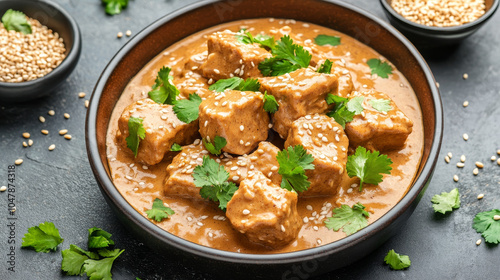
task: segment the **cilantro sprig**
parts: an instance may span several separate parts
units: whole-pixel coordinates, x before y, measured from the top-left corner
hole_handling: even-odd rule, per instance
[[[105,5],[105,12],[110,15],[113,15],[120,14],[124,8],[125,9],[127,7],[129,0],[102,0],[103,5]]]
[[[60,235],[58,230],[53,223],[49,222],[44,222],[36,226],[29,228],[27,232],[22,239],[22,248],[31,248],[38,252],[42,252],[46,253],[50,251],[55,251],[58,245],[63,242],[63,240]]]
[[[135,157],[137,157],[139,145],[140,141],[144,139],[145,138],[145,134],[146,132],[143,126],[143,122],[142,118],[130,117],[128,121],[128,125],[129,135],[126,139],[127,147],[133,151]]]
[[[226,146],[227,142],[225,138],[220,136],[216,136],[214,137],[214,141],[212,144],[211,142],[206,140],[207,139],[203,139],[203,143],[206,149],[211,153],[218,156],[219,155],[221,154],[223,148]]]
[[[170,149],[170,151],[177,152],[182,151],[182,146],[176,143],[173,143]]]
[[[339,123],[345,130],[345,126],[348,122],[352,121],[354,116],[355,116],[355,112],[350,111],[347,107],[347,103],[349,102],[349,99],[338,96],[332,94],[328,94],[326,98],[327,105],[328,104],[335,104],[333,108],[330,112],[327,113],[327,116],[334,118],[337,123]]]
[[[355,154],[348,157],[346,165],[346,169],[348,174],[351,178],[355,176],[359,178],[360,182],[359,191],[362,191],[363,183],[373,184],[376,185],[383,181],[383,174],[389,174],[392,169],[391,165],[393,162],[387,155],[381,154],[377,151],[371,152],[366,150],[366,148],[359,146],[356,150]]]
[[[314,40],[317,45],[321,46],[328,45],[332,46],[336,46],[341,44],[341,37],[337,36],[332,36],[328,35],[320,34]]]
[[[196,166],[192,174],[195,186],[200,188],[200,195],[205,199],[211,200],[219,203],[219,208],[222,210],[226,210],[227,204],[231,199],[238,187],[233,182],[228,182],[229,174],[224,168],[224,166],[219,165],[216,161],[207,156],[204,155],[202,165]]]
[[[397,253],[392,249],[387,254],[384,259],[385,263],[389,265],[392,269],[397,270],[401,270],[407,268],[411,265],[411,262],[409,256],[405,255],[401,255]]]
[[[329,74],[331,73],[331,69],[333,64],[329,59],[326,59],[324,63],[320,65],[320,66],[317,71],[318,73]]]
[[[174,102],[173,110],[179,120],[183,122],[188,124],[198,119],[199,115],[199,107],[202,101],[201,97],[197,93],[189,94],[188,99],[184,99],[178,100]]]
[[[265,48],[271,49],[275,47],[275,42],[274,37],[267,35],[259,34],[254,37],[251,33],[247,32],[244,31],[246,30],[242,30],[235,35],[238,41],[245,44],[251,44],[256,43],[260,45],[260,47]]]
[[[18,32],[20,32],[24,34],[30,34],[32,33],[32,29],[31,24],[27,21],[27,17],[24,13],[10,9],[6,11],[2,17],[2,22],[4,26],[7,31],[14,30]]]
[[[250,91],[259,91],[260,87],[260,84],[257,79],[249,79],[245,80],[241,78],[237,77],[233,77],[231,78],[218,80],[218,81],[210,86],[209,85],[209,90],[213,90],[217,92],[222,92],[229,89],[229,90]]]
[[[473,228],[479,233],[481,233],[486,242],[494,244],[500,243],[500,209],[494,209],[490,211],[481,212],[476,215],[473,221]]]
[[[264,100],[264,105],[263,107],[266,112],[271,113],[271,114],[276,112],[278,110],[279,106],[279,105],[274,96],[272,95],[268,95],[266,91],[263,96]]]
[[[341,230],[348,235],[352,234],[367,226],[368,222],[369,213],[365,210],[365,206],[360,203],[358,203],[354,205],[353,204],[352,208],[345,204],[338,208],[333,209],[333,215],[329,218],[324,221],[326,227],[335,231]]]
[[[166,207],[161,199],[157,198],[153,201],[152,208],[150,209],[145,211],[149,219],[153,219],[157,222],[161,222],[163,219],[167,219],[168,218],[175,213],[170,207]]]
[[[433,207],[435,212],[445,214],[446,212],[450,212],[454,210],[459,208],[461,203],[460,200],[460,195],[457,187],[449,192],[443,192],[439,195],[437,194],[432,197],[431,202],[433,203]]]
[[[386,112],[386,113],[391,110],[392,110],[392,106],[390,104],[391,101],[387,99],[373,99],[368,101],[368,103],[376,110],[380,112]]]
[[[171,81],[173,78],[170,74],[172,68],[163,66],[158,73],[151,91],[148,92],[149,97],[154,101],[159,104],[168,104],[172,105],[175,103],[176,99],[179,94],[179,91],[175,85],[173,85]]]
[[[88,248],[91,249],[99,249],[106,248],[110,246],[114,245],[114,241],[111,238],[111,234],[99,228],[95,227],[88,229],[89,233],[88,238]]]
[[[314,158],[309,154],[307,152],[302,145],[293,146],[278,152],[276,158],[279,164],[279,168],[278,172],[282,177],[281,187],[290,191],[301,192],[306,191],[309,187],[311,183],[310,182],[305,174],[305,171],[314,169],[314,164],[312,164]]]
[[[392,74],[392,67],[387,62],[383,62],[379,59],[374,58],[369,60],[368,59],[367,63],[371,70],[371,74],[377,74],[379,77],[384,78],[388,78],[388,74]]]
[[[301,68],[308,68],[312,55],[300,45],[294,44],[289,35],[285,35],[278,41],[276,43],[275,47],[271,49],[272,56],[271,58],[267,58],[259,64],[258,68],[264,76],[277,76],[292,72]]]

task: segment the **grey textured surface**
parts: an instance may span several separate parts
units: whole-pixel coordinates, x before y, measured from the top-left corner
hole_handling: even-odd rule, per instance
[[[83,43],[82,55],[79,64],[66,83],[48,97],[21,105],[0,105],[0,185],[7,185],[8,167],[18,158],[24,158],[24,163],[15,169],[15,201],[16,205],[15,252],[16,257],[15,272],[9,272],[7,262],[9,250],[8,207],[7,193],[0,193],[0,279],[41,279],[80,278],[63,276],[60,269],[61,258],[60,251],[72,244],[86,246],[87,229],[96,226],[111,232],[118,248],[124,248],[125,252],[115,263],[112,273],[115,279],[216,279],[198,272],[194,265],[152,252],[122,226],[105,202],[96,183],[87,160],[84,137],[85,99],[90,98],[93,87],[106,64],[127,40],[126,36],[116,39],[117,32],[130,29],[134,34],[161,16],[194,1],[146,0],[134,0],[122,14],[112,17],[104,15],[104,10],[97,0],[55,0],[75,17],[81,28]],[[445,114],[444,138],[440,158],[433,178],[421,202],[403,230],[367,257],[350,266],[317,278],[320,279],[498,279],[500,248],[483,244],[476,246],[475,241],[481,237],[472,228],[472,220],[477,212],[500,208],[500,166],[489,160],[500,147],[500,56],[499,48],[500,42],[500,16],[496,15],[484,28],[456,47],[424,54],[440,86]],[[28,228],[45,221],[52,221],[58,228],[65,241],[55,253],[36,253],[31,250],[20,249],[22,238]],[[462,207],[449,215],[434,215],[430,200],[433,195],[450,190],[457,186],[461,193]],[[383,258],[389,249],[411,256],[412,266],[405,271],[393,271],[383,264]],[[348,1],[385,19],[379,1],[367,0]],[[23,149],[21,133],[30,132],[35,145]],[[474,161],[482,161],[486,167],[476,176],[472,175]],[[462,153],[468,157],[464,169],[458,169],[455,165]],[[67,128],[74,139],[67,141],[57,133],[62,128]],[[444,157],[447,152],[454,153],[450,164],[445,164]],[[47,149],[50,144],[56,144],[56,149],[50,153]],[[84,99],[77,98],[80,91],[88,93]],[[462,133],[468,133],[470,138],[467,142],[462,139]],[[452,179],[454,173],[461,177],[457,184]],[[471,103],[466,109],[461,105],[466,99]],[[39,132],[45,128],[51,132],[46,136]],[[475,197],[484,192],[485,198],[479,201]],[[72,117],[66,121],[62,113],[69,113]],[[55,109],[55,116],[48,116],[47,111]],[[45,124],[38,121],[39,115],[46,118]],[[463,73],[468,73],[469,79],[462,80]]]

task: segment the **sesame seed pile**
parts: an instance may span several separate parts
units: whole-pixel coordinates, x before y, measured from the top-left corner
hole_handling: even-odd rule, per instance
[[[446,27],[462,25],[474,21],[483,15],[486,9],[484,0],[392,0],[391,5],[394,10],[410,21],[424,25],[438,27]]]
[[[60,64],[64,59],[66,50],[62,39],[59,34],[43,25],[38,21],[30,18],[28,20],[32,27],[32,34],[25,34],[12,30],[8,32],[0,22],[0,82],[5,82],[16,83],[33,80],[45,76]]]

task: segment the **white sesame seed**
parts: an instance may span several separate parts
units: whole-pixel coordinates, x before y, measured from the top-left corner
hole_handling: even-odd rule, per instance
[[[477,197],[478,200],[480,200],[484,198],[484,194],[479,194]]]
[[[481,162],[475,162],[475,165],[479,168],[483,168],[484,166],[485,165]]]
[[[192,217],[188,216],[186,219],[189,221],[192,221]]]
[[[17,161],[16,159],[14,163],[17,165],[19,165],[23,163],[23,159],[17,159]]]
[[[250,214],[250,210],[246,209],[245,208],[242,212],[243,215],[247,215]]]
[[[250,142],[246,142],[245,145],[246,146],[250,146],[252,144]]]
[[[479,171],[478,172],[478,168],[474,168],[473,173],[473,175],[478,175]]]
[[[48,115],[53,116],[55,115],[55,111],[53,110],[49,110],[48,113]]]
[[[454,175],[453,178],[454,181],[457,182],[458,182],[459,178],[458,175]]]
[[[459,162],[455,165],[459,168],[463,168],[464,167],[464,163],[460,162]]]
[[[449,151],[447,155],[451,160],[452,156],[452,153],[450,152]]]
[[[70,114],[68,113],[64,113],[64,118],[69,119],[70,118]]]
[[[200,222],[195,223],[199,226],[203,226],[204,224],[201,222]]]
[[[468,79],[468,74],[466,73],[463,74],[463,78],[464,80]]]
[[[239,176],[234,176],[232,177],[233,181],[238,181],[239,180]]]
[[[72,138],[72,136],[68,134],[64,135],[64,138],[67,140],[71,140]]]
[[[33,145],[33,140],[29,139],[28,141],[28,145],[31,146]]]
[[[312,211],[313,209],[314,208],[310,205],[307,205],[306,208],[307,210]]]
[[[286,232],[286,230],[284,226],[285,225],[281,225],[281,230],[282,232]]]
[[[490,160],[493,161],[495,161],[497,159],[496,156],[491,156]]]
[[[217,69],[212,70],[215,72],[213,73],[220,74],[220,71]]]
[[[130,37],[132,34],[131,30],[127,30],[125,34],[126,34],[126,36]]]
[[[80,92],[79,94],[78,92],[78,97],[81,98],[85,97],[86,96],[85,92]]]
[[[321,245],[322,244],[322,240],[321,239],[317,239],[317,241],[316,241],[318,245]]]
[[[328,141],[327,137],[324,136],[320,139],[324,142],[328,142]]]
[[[447,156],[445,156],[445,162],[448,163],[450,162],[450,158]]]
[[[352,193],[353,191],[352,187],[351,189],[350,187],[348,190],[347,188],[347,193]]]
[[[123,37],[123,33],[122,32],[118,32],[117,34],[117,38],[122,38]]]
[[[43,123],[45,122],[45,118],[43,116],[39,116],[39,120],[42,124]]]
[[[469,105],[469,101],[464,101],[463,103],[463,107],[467,107]]]
[[[278,169],[278,167],[277,166],[273,166],[272,168],[271,166],[271,171],[277,171]]]
[[[317,231],[319,230],[318,226],[313,226],[313,228],[316,232]]]
[[[55,148],[56,147],[55,144],[53,144],[49,146],[48,149],[49,151],[53,151]]]
[[[59,131],[60,136],[61,135],[63,135],[67,134],[68,130],[67,129],[63,129]]]
[[[496,221],[500,220],[500,215],[494,215],[493,219]]]
[[[463,136],[463,138],[466,142],[469,138],[468,134],[464,133]]]
[[[476,245],[479,246],[482,242],[481,238],[480,240],[479,238],[476,242]]]
[[[309,221],[310,220],[306,217],[303,218],[303,223],[308,223]]]
[[[466,159],[465,155],[461,155],[460,160],[463,164],[466,160]]]

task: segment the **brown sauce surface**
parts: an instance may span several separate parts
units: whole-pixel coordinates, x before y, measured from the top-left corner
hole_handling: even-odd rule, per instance
[[[423,132],[422,115],[418,101],[409,83],[401,73],[395,69],[388,79],[377,78],[372,76],[366,62],[370,58],[386,59],[372,49],[345,34],[321,26],[286,20],[254,19],[229,23],[210,28],[195,34],[171,46],[148,63],[129,83],[115,107],[110,122],[107,137],[107,156],[114,184],[126,200],[140,213],[146,217],[145,211],[151,208],[153,200],[158,197],[168,204],[176,212],[170,218],[156,224],[164,230],[190,241],[210,247],[228,251],[247,253],[280,253],[301,250],[323,245],[340,239],[346,236],[342,231],[335,232],[326,228],[323,221],[332,215],[332,209],[343,204],[352,205],[360,201],[370,213],[369,223],[381,217],[395,205],[406,193],[413,181],[423,151]],[[321,219],[310,220],[302,226],[298,238],[284,248],[274,250],[250,243],[244,236],[232,228],[228,219],[222,220],[213,219],[225,215],[215,203],[206,201],[202,202],[164,196],[162,192],[166,169],[175,153],[167,154],[162,162],[146,169],[127,152],[127,148],[117,144],[115,138],[118,128],[118,119],[124,108],[133,102],[147,97],[159,69],[165,65],[171,67],[174,73],[174,85],[189,87],[189,83],[198,84],[203,83],[205,88],[209,87],[206,79],[196,74],[192,76],[193,81],[181,76],[186,62],[192,55],[206,52],[206,35],[227,29],[235,32],[246,27],[253,35],[262,31],[268,35],[272,29],[279,29],[285,26],[290,26],[294,34],[302,34],[302,40],[313,39],[320,34],[341,36],[341,45],[334,47],[317,45],[317,49],[326,53],[330,59],[345,60],[345,66],[351,73],[355,90],[374,89],[388,94],[402,111],[414,122],[413,131],[409,136],[403,149],[387,153],[393,162],[391,175],[384,175],[384,181],[377,186],[365,185],[363,192],[358,192],[356,187],[351,193],[347,192],[351,184],[357,183],[357,178],[349,178],[345,172],[341,188],[336,195],[329,197],[299,198],[297,209],[301,217],[311,217],[317,213]],[[275,132],[274,137],[279,137]]]

